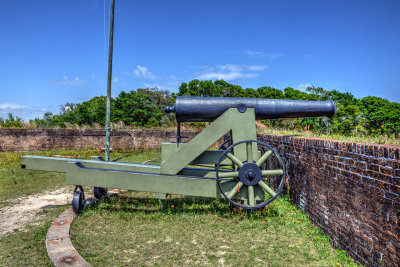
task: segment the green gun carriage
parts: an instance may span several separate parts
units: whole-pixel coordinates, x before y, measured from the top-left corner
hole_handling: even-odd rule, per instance
[[[273,201],[281,192],[286,179],[284,162],[275,149],[266,143],[257,140],[255,120],[283,118],[333,116],[335,112],[334,101],[310,101],[251,98],[203,97],[178,96],[174,107],[165,107],[165,112],[175,112],[177,122],[177,131],[176,142],[163,143],[161,149],[161,165],[106,161],[97,156],[92,160],[70,159],[52,157],[24,156],[21,161],[21,167],[26,169],[61,172],[66,172],[66,183],[76,186],[73,194],[72,207],[77,214],[81,211],[85,202],[82,186],[93,186],[95,198],[101,198],[107,194],[107,188],[113,188],[152,192],[156,192],[156,197],[163,198],[168,194],[174,194],[218,198],[224,198],[232,204],[247,209],[259,209]],[[182,142],[180,122],[211,122],[207,127],[188,142]],[[229,138],[218,150],[209,148],[228,133]]]

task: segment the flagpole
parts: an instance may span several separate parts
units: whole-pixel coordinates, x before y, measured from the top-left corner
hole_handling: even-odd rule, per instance
[[[108,67],[107,89],[106,108],[106,124],[105,128],[106,132],[105,157],[105,160],[108,161],[110,160],[110,122],[111,94],[112,72],[112,68],[113,46],[113,42],[114,20],[114,10],[115,0],[111,0],[110,15],[110,23],[109,40],[109,44]]]

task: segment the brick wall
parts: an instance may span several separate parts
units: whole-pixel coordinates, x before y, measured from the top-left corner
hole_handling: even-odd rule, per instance
[[[55,149],[74,149],[101,148],[105,148],[105,130],[95,129],[89,129],[85,130],[77,129],[0,129],[0,151],[33,151]],[[162,131],[156,130],[111,130],[111,147],[115,149],[146,148],[160,148],[162,142],[167,142],[173,140],[170,136],[176,136],[176,130],[166,130]],[[197,132],[188,132],[185,136],[193,137]]]
[[[276,148],[284,160],[287,168],[290,196],[300,209],[309,214],[311,220],[327,234],[335,247],[347,250],[352,257],[361,262],[372,265],[399,266],[400,256],[400,146],[377,145],[286,136],[263,135],[258,138]],[[50,129],[44,130],[0,129],[0,151],[11,150],[44,150],[56,148],[104,148],[105,130],[80,130]],[[124,149],[135,148],[159,148],[162,142],[171,141],[168,137],[175,135],[175,131],[141,130],[112,130],[111,147]],[[184,131],[183,135],[193,137],[197,132]]]
[[[377,145],[338,141],[304,138],[289,136],[267,136],[259,137],[274,147],[284,159],[287,169],[291,197],[294,201],[304,212],[308,213],[313,223],[322,229],[330,238],[335,247],[347,250],[351,256],[360,262],[370,265],[400,266],[400,165],[399,146]]]

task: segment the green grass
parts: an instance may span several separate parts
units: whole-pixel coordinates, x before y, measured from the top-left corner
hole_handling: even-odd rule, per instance
[[[343,141],[358,142],[372,144],[383,144],[396,145],[400,145],[400,134],[396,136],[394,134],[390,136],[383,134],[374,134],[363,136],[356,136],[358,135],[350,136],[346,136],[339,134],[320,134],[309,131],[304,131],[279,129],[267,128],[265,129],[259,129],[257,133],[261,133],[275,135],[291,135],[301,137],[315,138],[336,140]]]
[[[32,152],[0,152],[0,208],[8,205],[10,201],[20,197],[40,193],[46,190],[51,190],[65,185],[65,173],[60,173],[37,171],[25,170],[20,168],[21,157],[25,155],[50,156],[54,156],[57,155],[72,158],[89,158],[94,155],[101,154],[100,150],[91,149],[86,150],[56,150]]]
[[[38,213],[45,216],[44,217],[39,225],[29,225],[25,231],[15,231],[4,236],[0,236],[0,266],[52,266],[51,262],[47,255],[45,244],[46,233],[52,221],[70,205],[56,209],[50,209],[42,210]]]
[[[46,190],[50,190],[65,185],[65,174],[61,173],[44,172],[40,171],[21,170],[20,168],[15,166],[11,166],[11,167],[0,169],[0,208],[9,205],[11,201],[23,196],[26,196],[42,192]]]
[[[148,150],[139,150],[135,149],[133,150],[129,150],[117,151],[118,154],[114,153],[114,154],[111,159],[117,161],[126,162],[143,163],[150,160],[154,160],[156,161],[152,161],[148,164],[160,164],[161,155],[160,150],[154,150],[156,149]]]
[[[263,266],[267,265],[278,266],[292,265],[326,266],[355,265],[353,261],[347,257],[345,252],[332,249],[327,237],[321,234],[319,230],[311,224],[307,216],[297,209],[284,198],[280,198],[267,207],[264,213],[256,212],[232,212],[224,200],[188,197],[160,201],[153,199],[150,193],[129,192],[86,209],[81,216],[76,217],[71,228],[71,238],[74,245],[82,256],[89,262],[95,266],[162,265],[205,265],[209,266],[222,265],[252,265]]]
[[[93,155],[105,156],[98,150],[50,150],[52,151],[28,152],[0,152],[0,209],[5,206],[10,205],[12,201],[19,197],[26,196],[57,188],[61,186],[65,186],[65,174],[59,173],[36,171],[24,170],[20,169],[20,158],[24,155],[36,155],[49,156],[60,155],[75,158],[89,158]],[[41,210],[38,214],[42,219],[27,226],[25,231],[15,231],[0,237],[0,266],[53,266],[48,258],[45,246],[45,237],[48,229],[52,221],[69,206],[69,204],[60,208],[48,209]],[[141,162],[159,157],[159,151],[155,150],[132,150],[128,151],[114,151],[111,156],[112,160]]]
[[[299,211],[284,198],[274,201],[263,213],[255,212],[244,213],[240,211],[231,212],[225,200],[175,196],[171,199],[161,201],[153,199],[154,193],[134,192],[126,192],[121,195],[99,203],[84,210],[83,214],[75,218],[71,230],[72,242],[83,257],[95,266],[166,265],[269,265],[277,266],[294,265],[328,266],[345,265],[354,265],[353,261],[347,257],[345,252],[332,249],[327,237],[323,235],[310,222],[306,215]],[[31,153],[0,153],[0,158],[8,164],[0,167],[0,208],[16,197],[38,193],[64,185],[64,174],[20,170],[17,158],[24,154],[39,155],[62,155],[79,158],[88,158],[93,154],[102,155],[97,151],[56,151]],[[26,232],[16,231],[0,237],[0,266],[47,266],[51,265],[46,253],[45,244],[45,236],[50,224],[68,205],[60,208],[43,210],[43,219],[37,224],[28,226]],[[154,150],[145,151],[133,150],[131,151],[114,151],[112,159],[121,161],[138,162],[159,158],[161,152]]]
[[[104,156],[101,151],[92,149],[86,150],[57,150],[34,152],[0,152],[0,208],[10,204],[10,201],[20,197],[40,193],[46,190],[51,190],[65,185],[65,174],[61,173],[37,171],[25,170],[20,168],[20,160],[23,155],[51,156],[58,155],[73,158],[78,158],[87,159],[95,155]],[[159,157],[159,152],[156,150],[132,150],[128,151],[115,151],[111,156],[111,160],[125,161],[130,162],[136,162],[140,163],[152,159]]]

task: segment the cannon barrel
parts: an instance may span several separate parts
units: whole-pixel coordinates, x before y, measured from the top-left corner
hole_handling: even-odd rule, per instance
[[[230,108],[238,108],[239,112],[243,112],[248,108],[254,108],[255,114],[257,120],[268,119],[288,118],[309,117],[317,117],[321,116],[332,117],[335,113],[335,106],[333,100],[321,101],[291,100],[281,99],[248,98],[228,97],[205,97],[177,96],[175,106],[168,106],[164,109],[167,113],[172,112],[176,112],[176,120],[179,122],[204,122],[213,121]]]

